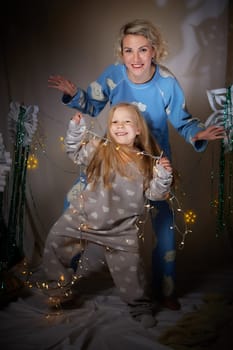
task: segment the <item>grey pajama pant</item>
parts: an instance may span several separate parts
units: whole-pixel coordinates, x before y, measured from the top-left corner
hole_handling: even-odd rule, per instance
[[[140,314],[151,313],[151,306],[150,299],[146,293],[147,286],[142,259],[138,253],[126,251],[116,250],[82,239],[81,237],[85,237],[85,231],[82,235],[80,231],[75,232],[81,238],[76,238],[67,235],[67,231],[64,230],[64,224],[67,225],[61,217],[58,222],[53,226],[48,236],[46,241],[43,259],[43,266],[47,276],[48,280],[56,282],[63,276],[63,281],[64,285],[70,283],[74,274],[73,270],[70,266],[71,257],[81,252],[81,257],[79,261],[77,271],[74,273],[78,277],[86,277],[94,272],[99,272],[107,265],[115,285],[119,292],[120,296],[124,302],[131,306],[130,311],[133,317]]]

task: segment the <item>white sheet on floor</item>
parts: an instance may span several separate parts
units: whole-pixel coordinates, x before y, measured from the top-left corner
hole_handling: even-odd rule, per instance
[[[199,309],[203,302],[203,296],[209,291],[213,292],[233,289],[233,274],[231,270],[220,271],[216,274],[205,277],[205,285],[199,285],[197,290],[180,298],[182,309],[178,311],[171,311],[163,308],[156,316],[158,323],[154,328],[148,329],[144,329],[142,325],[132,319],[128,312],[127,306],[122,301],[119,297],[114,287],[109,287],[103,291],[95,293],[87,298],[81,308],[77,307],[65,310],[51,311],[48,305],[48,297],[39,289],[33,288],[30,296],[23,298],[19,298],[16,302],[12,302],[8,307],[0,311],[0,347],[4,350],[121,350],[170,350],[171,348],[163,345],[158,342],[158,337],[171,326],[174,326],[185,314]],[[34,275],[36,281],[38,277]]]
[[[199,294],[190,296],[181,300],[182,304],[182,311],[177,312],[166,310],[160,311],[157,315],[158,324],[154,328],[148,329],[144,329],[142,325],[132,319],[125,304],[120,299],[114,287],[113,287],[86,300],[82,307],[68,310],[64,310],[50,311],[48,304],[48,299],[41,290],[34,289],[31,296],[23,298],[19,298],[16,302],[12,302],[6,309],[0,311],[0,341],[1,349],[8,350],[44,350],[48,349],[61,350],[132,350],[165,350],[170,348],[161,344],[157,341],[158,335],[169,326],[175,324],[178,319],[182,317],[183,313],[197,308],[200,303],[201,298]]]

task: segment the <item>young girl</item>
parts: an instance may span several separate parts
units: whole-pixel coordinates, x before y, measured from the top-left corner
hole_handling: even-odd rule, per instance
[[[94,117],[99,114],[109,101],[111,106],[123,101],[137,104],[149,126],[150,130],[167,157],[171,160],[168,126],[168,121],[186,141],[192,145],[197,152],[204,151],[207,145],[208,141],[223,138],[224,134],[223,128],[215,125],[206,128],[197,118],[193,118],[186,108],[183,90],[174,75],[165,67],[160,64],[166,53],[166,46],[159,30],[153,23],[142,19],[136,19],[122,26],[119,32],[116,49],[120,62],[108,66],[97,79],[90,84],[86,91],[61,76],[50,76],[48,85],[63,92],[62,102],[68,106]],[[157,245],[152,254],[152,262],[155,297],[161,301],[163,305],[171,309],[180,309],[180,304],[176,297],[175,281],[176,277],[175,264],[176,248],[172,214],[167,201],[153,203],[159,214],[152,218],[152,223],[157,240]]]
[[[113,106],[109,113],[106,135],[104,139],[85,140],[86,130],[85,120],[79,113],[74,116],[69,125],[65,142],[68,154],[75,163],[86,166],[87,187],[72,200],[69,207],[51,229],[46,241],[43,260],[45,271],[50,282],[60,281],[64,287],[69,285],[75,272],[68,268],[71,255],[77,252],[76,248],[82,246],[82,252],[81,261],[86,263],[79,263],[76,273],[77,278],[85,275],[85,270],[88,274],[94,269],[100,269],[98,262],[94,267],[88,264],[88,257],[94,244],[97,248],[99,256],[106,262],[114,282],[123,300],[129,305],[132,316],[141,321],[145,327],[150,327],[155,324],[145,280],[143,266],[139,252],[139,234],[138,221],[145,209],[145,200],[167,200],[173,179],[170,161],[164,157],[159,157],[160,153],[159,148],[151,136],[146,123],[136,106],[128,103],[123,103]],[[69,260],[65,261],[68,254]]]

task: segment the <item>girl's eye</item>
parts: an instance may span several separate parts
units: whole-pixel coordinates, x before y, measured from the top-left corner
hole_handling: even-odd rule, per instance
[[[112,124],[130,124],[133,122],[130,120],[127,120],[123,121],[112,121]]]

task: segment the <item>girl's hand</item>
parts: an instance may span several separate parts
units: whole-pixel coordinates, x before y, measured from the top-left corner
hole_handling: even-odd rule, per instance
[[[162,165],[167,171],[172,172],[173,169],[172,168],[171,163],[168,158],[164,157],[163,157],[159,159],[158,164]]]
[[[77,124],[80,124],[80,120],[81,120],[83,116],[81,112],[77,112],[71,119],[73,121]]]
[[[77,86],[62,76],[58,75],[54,76],[51,75],[48,80],[48,87],[57,89],[64,93],[64,94],[69,95],[72,97],[76,94],[77,90]]]
[[[194,142],[200,140],[205,140],[209,141],[219,139],[223,139],[226,135],[224,127],[215,125],[213,125],[208,127],[204,130],[199,132],[192,138],[192,142]]]

